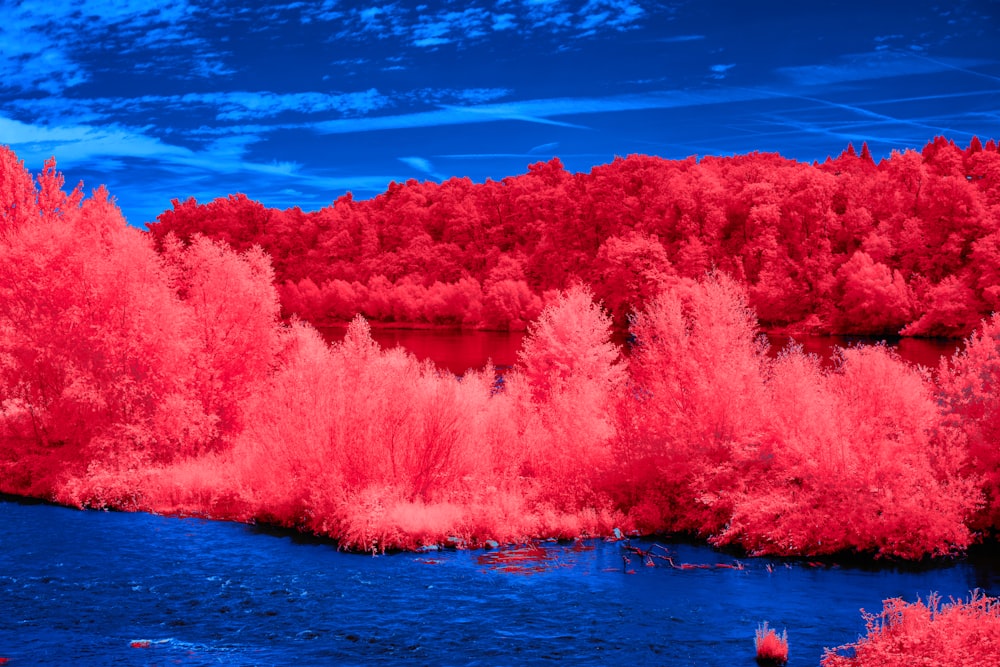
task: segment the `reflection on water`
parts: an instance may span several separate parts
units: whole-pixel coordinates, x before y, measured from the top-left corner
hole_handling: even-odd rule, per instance
[[[932,369],[937,367],[941,357],[951,355],[957,350],[963,347],[963,341],[959,339],[895,338],[877,338],[853,336],[819,336],[793,337],[781,335],[768,335],[771,354],[776,355],[791,342],[802,346],[804,352],[817,355],[828,365],[832,365],[832,358],[836,349],[862,345],[870,345],[884,342],[891,348],[895,349],[903,360],[916,365],[921,365]]]
[[[445,329],[410,329],[372,328],[372,338],[385,349],[401,346],[421,360],[429,360],[441,368],[460,376],[470,369],[482,369],[490,359],[500,372],[515,364],[525,334],[521,332],[509,332]],[[341,341],[347,329],[331,327],[319,330],[328,341]]]
[[[910,600],[936,590],[945,598],[963,596],[977,585],[990,595],[998,595],[998,559],[987,554],[924,567],[860,567],[775,559],[736,560],[733,556],[685,541],[547,542],[483,551],[439,551],[374,557],[339,553],[333,543],[228,523],[124,513],[83,512],[45,505],[0,501],[0,653],[11,665],[212,665],[537,664],[567,661],[576,664],[644,664],[752,667],[754,630],[761,621],[788,632],[792,667],[818,664],[823,648],[853,641],[865,631],[859,609],[880,610],[882,599],[897,596]]]
[[[501,372],[515,363],[525,335],[523,332],[508,332],[444,329],[405,329],[377,328],[372,330],[372,338],[384,348],[402,347],[422,360],[429,360],[444,369],[460,375],[469,369],[483,368],[489,359]],[[898,352],[905,361],[935,369],[941,357],[953,354],[964,342],[958,339],[876,338],[850,336],[807,336],[794,338],[795,343],[802,346],[806,353],[816,354],[828,365],[832,364],[832,356],[836,348],[864,344],[874,344],[883,340]],[[770,353],[775,356],[792,341],[792,337],[780,335],[769,335]],[[342,340],[346,328],[331,327],[319,330],[328,341]]]

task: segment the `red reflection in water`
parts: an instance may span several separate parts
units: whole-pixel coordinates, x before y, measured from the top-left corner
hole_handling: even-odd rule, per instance
[[[372,339],[385,349],[401,346],[421,360],[429,360],[441,368],[458,375],[464,374],[468,369],[482,369],[489,360],[501,372],[515,363],[525,334],[520,332],[436,329],[412,329],[372,328]],[[347,329],[337,327],[319,329],[325,339],[331,342],[341,341]]]
[[[545,571],[551,567],[553,556],[550,551],[536,544],[530,544],[513,548],[506,548],[482,554],[477,557],[477,563],[490,569],[517,574],[533,574]]]
[[[384,350],[399,346],[423,360],[429,360],[441,368],[461,376],[468,369],[482,369],[490,359],[500,372],[515,364],[525,336],[524,332],[485,331],[471,330],[374,328],[371,336]],[[848,336],[807,336],[795,338],[783,335],[768,335],[771,356],[776,356],[792,341],[802,346],[806,353],[815,354],[828,366],[832,366],[834,349],[859,345],[871,345],[879,343],[882,339]],[[961,339],[896,338],[885,341],[896,350],[904,361],[936,369],[941,357],[951,355],[964,345]],[[329,342],[338,342],[344,337],[344,327],[327,327],[319,330]],[[627,352],[627,345],[622,345],[623,349]]]
[[[498,550],[483,553],[477,556],[477,563],[493,570],[517,574],[536,574],[557,567],[572,567],[574,563],[571,558],[568,562],[559,558],[563,555],[594,551],[595,546],[579,539],[568,545],[553,545],[549,547],[544,547],[534,542],[515,547],[505,547]]]
[[[909,338],[897,338],[884,341],[890,348],[895,349],[903,360],[909,363],[935,369],[942,357],[951,355],[963,346],[962,339]],[[801,345],[805,354],[817,354],[827,367],[832,365],[834,351],[838,348],[843,348],[860,345],[874,345],[886,339],[842,336],[809,336],[797,338],[781,335],[767,335],[771,346],[769,351],[772,356],[776,356],[793,340],[797,345]]]

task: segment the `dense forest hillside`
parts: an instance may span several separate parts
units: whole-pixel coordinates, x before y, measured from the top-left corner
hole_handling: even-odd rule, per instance
[[[284,312],[317,324],[348,321],[359,313],[371,320],[521,330],[560,291],[579,281],[589,285],[620,328],[661,289],[683,278],[698,278],[714,267],[739,281],[765,327],[815,333],[932,336],[965,336],[1000,303],[1000,154],[994,141],[973,140],[965,149],[940,136],[918,151],[897,152],[876,164],[864,145],[858,154],[851,145],[835,159],[809,165],[769,153],[679,160],[633,155],[579,174],[568,173],[557,159],[531,165],[527,174],[479,184],[458,177],[446,181],[391,183],[384,194],[359,202],[349,194],[317,212],[269,209],[241,194],[203,204],[177,200],[148,227],[161,246],[170,232],[187,244],[197,233],[244,251],[258,244],[271,256]]]

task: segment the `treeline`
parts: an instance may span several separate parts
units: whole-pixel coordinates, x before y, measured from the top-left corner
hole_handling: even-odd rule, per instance
[[[352,320],[344,341],[330,346],[306,323],[283,323],[268,257],[256,248],[241,251],[207,237],[164,239],[158,252],[150,235],[128,226],[102,188],[85,200],[79,188],[67,195],[51,162],[36,183],[9,149],[0,148],[0,490],[69,504],[266,521],[334,537],[352,549],[410,548],[455,538],[468,543],[609,534],[614,528],[645,533],[683,531],[756,554],[813,555],[849,552],[908,559],[956,553],[1000,526],[1000,318],[993,318],[934,374],[905,364],[884,346],[845,349],[832,370],[793,346],[774,359],[763,348],[744,285],[720,272],[676,281],[648,299],[632,322],[633,350],[626,361],[611,341],[612,319],[580,284],[558,293],[531,326],[517,366],[498,384],[491,368],[454,378],[398,349],[382,350],[373,342],[365,319]]]
[[[714,267],[745,287],[751,304],[767,328],[824,334],[964,336],[1000,304],[1000,156],[995,142],[974,140],[964,149],[939,136],[918,152],[907,150],[875,164],[865,145],[858,155],[850,145],[838,158],[811,165],[761,153],[675,161],[636,155],[572,175],[557,160],[532,165],[524,175],[476,184],[467,179],[389,185],[387,192],[363,202],[346,195],[319,212],[269,209],[241,194],[203,204],[176,201],[148,228],[161,245],[171,232],[186,243],[198,233],[243,251],[259,244],[272,258],[283,309],[317,325],[349,321],[359,313],[372,320],[521,330],[557,292],[576,282],[588,283],[620,327],[665,287],[685,278],[696,279]]]

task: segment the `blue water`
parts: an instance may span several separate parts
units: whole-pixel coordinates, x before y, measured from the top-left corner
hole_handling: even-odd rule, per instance
[[[544,544],[539,552],[455,551],[373,556],[339,553],[331,543],[229,523],[125,513],[84,512],[46,505],[0,501],[0,651],[10,665],[296,665],[445,664],[494,665],[542,663],[731,666],[753,666],[753,634],[761,620],[788,631],[791,665],[817,665],[824,647],[853,641],[864,630],[859,609],[879,610],[882,598],[926,596],[930,590],[958,597],[978,586],[994,596],[1000,591],[1000,569],[986,557],[918,570],[813,567],[800,561],[745,560],[743,570],[715,567],[736,564],[735,557],[692,544],[666,543],[675,564],[710,564],[708,569],[673,569],[660,559],[656,567],[645,567],[637,556],[624,566],[622,543]]]

